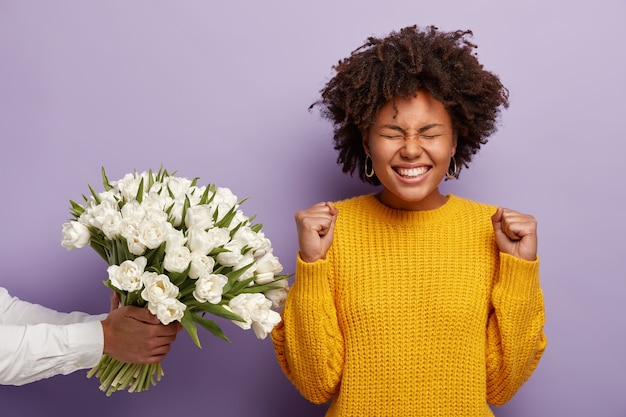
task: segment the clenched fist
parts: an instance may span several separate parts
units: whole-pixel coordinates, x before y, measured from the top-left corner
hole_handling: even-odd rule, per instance
[[[295,217],[297,228],[299,246],[301,259],[306,262],[312,262],[325,258],[326,254],[332,243],[334,232],[334,228],[338,212],[335,206],[329,202],[320,202],[307,209],[296,212]]]
[[[537,223],[534,217],[530,215],[524,214],[511,210],[499,207],[492,217],[492,222],[495,233],[497,245],[500,251],[529,261],[536,261],[537,251]]]

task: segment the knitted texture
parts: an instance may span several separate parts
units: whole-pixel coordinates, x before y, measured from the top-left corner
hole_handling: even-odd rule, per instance
[[[273,331],[272,336],[278,361],[288,378],[307,399],[316,403],[332,402],[326,416],[356,417],[361,416],[437,416],[472,417],[493,415],[487,403],[499,405],[509,400],[533,372],[545,348],[543,299],[539,281],[539,261],[530,262],[497,252],[491,217],[497,208],[451,195],[442,207],[427,211],[407,211],[393,210],[379,203],[374,195],[365,195],[336,203],[338,214],[333,243],[325,259],[310,263],[297,259],[295,280],[282,312],[283,320]]]

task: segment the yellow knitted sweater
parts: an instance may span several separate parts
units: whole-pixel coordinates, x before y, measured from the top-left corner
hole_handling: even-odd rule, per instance
[[[332,401],[326,416],[356,417],[360,416],[409,417],[415,416],[464,417],[493,416],[488,403],[498,405],[507,402],[534,371],[545,348],[543,299],[539,281],[539,261],[529,262],[498,252],[490,217],[497,208],[451,195],[442,208],[426,211],[403,211],[391,209],[379,203],[374,195],[365,195],[336,203],[338,214],[333,243],[325,259],[308,264],[297,258],[296,277],[282,312],[283,320],[272,333],[277,358],[287,377],[308,400],[317,403]]]

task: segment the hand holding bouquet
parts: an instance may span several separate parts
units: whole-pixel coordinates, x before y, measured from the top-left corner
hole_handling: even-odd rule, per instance
[[[262,225],[253,223],[254,217],[247,217],[239,208],[242,202],[228,189],[213,185],[197,186],[197,180],[178,177],[163,170],[128,174],[118,181],[109,182],[103,167],[102,172],[104,191],[98,193],[90,186],[90,196],[83,196],[84,206],[70,200],[73,219],[63,225],[62,245],[69,250],[89,245],[109,264],[106,285],[120,294],[121,304],[148,308],[164,324],[179,321],[197,346],[201,347],[197,332],[197,325],[228,342],[221,328],[206,314],[230,320],[243,329],[252,328],[258,338],[264,339],[282,319],[275,310],[281,306],[288,290],[287,275],[279,275],[283,267],[273,253],[271,243],[261,230]],[[96,375],[101,381],[100,389],[109,395],[118,390],[143,391],[163,376],[161,364],[124,364],[104,354],[99,364],[88,373],[89,377]]]

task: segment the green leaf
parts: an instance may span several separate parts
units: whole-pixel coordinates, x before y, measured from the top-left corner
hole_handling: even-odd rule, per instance
[[[232,252],[228,249],[223,248],[223,246],[213,248],[209,254],[209,256],[213,257],[220,253],[227,252]]]
[[[172,211],[175,205],[175,203],[173,202],[164,210],[165,212],[168,216],[168,221],[171,223],[173,223],[173,218],[171,214]],[[169,192],[169,187],[168,190]],[[171,195],[171,192],[170,193]]]
[[[214,321],[203,318],[193,313],[193,320],[199,324],[214,335],[230,343],[230,341],[225,335],[219,326]]]
[[[163,166],[161,163],[159,170],[156,175],[156,181],[158,182],[162,182],[163,178]]]
[[[137,291],[128,292],[127,295],[127,305],[132,305],[140,307],[146,307],[147,303],[141,296],[141,290],[137,290]]]
[[[163,267],[162,264],[158,263],[156,264],[148,265],[145,267],[145,271],[149,272],[153,272],[157,274],[164,274],[165,272]]]
[[[209,198],[209,193],[211,192],[210,187],[211,186],[206,186],[204,192],[201,197],[199,201],[199,205],[203,205],[208,204]]]
[[[110,184],[105,172],[105,169],[102,165],[101,169],[102,179],[104,189],[107,191],[111,190],[113,188]]]
[[[123,262],[127,260],[133,260],[137,257],[129,251],[128,246],[127,240],[125,238],[120,236],[112,241],[113,242],[116,259],[115,264],[119,265]]]
[[[104,285],[115,292],[122,294],[122,292],[117,288],[113,286],[110,280],[111,279],[106,279],[108,280],[103,280]]]
[[[232,320],[236,321],[245,322],[245,320],[240,316],[227,309],[222,305],[219,304],[203,303],[196,301],[189,301],[187,304],[189,308],[195,311],[207,312],[211,314],[228,320]]]
[[[188,309],[185,309],[181,323],[183,327],[187,332],[192,340],[193,340],[197,347],[202,348],[198,336],[197,331],[197,327],[195,326],[193,318],[194,314]]]
[[[109,262],[109,258],[106,250],[103,246],[92,240],[91,242],[90,240],[90,245],[102,259],[110,265]]]
[[[185,220],[187,212],[191,205],[190,201],[188,196],[186,194],[185,199],[182,210],[181,221],[180,230],[186,230]]]
[[[180,301],[186,304],[187,304],[186,299],[186,298],[190,296],[193,297],[192,295],[195,290],[195,286],[196,280],[191,279],[185,281],[179,285],[178,284],[179,290],[179,295],[178,297]],[[194,298],[189,298],[192,299]]]
[[[156,266],[160,269],[161,264],[164,257],[165,252],[166,242],[163,242],[158,248],[149,250],[144,254],[147,260],[147,265],[151,265]],[[158,272],[162,274],[162,271]]]
[[[135,198],[138,203],[141,203],[143,199],[144,191],[144,179],[142,176],[142,178],[139,185],[136,196]]]
[[[88,187],[97,204],[100,204],[102,200],[101,199],[101,198],[92,187],[91,185],[88,185]]]
[[[146,192],[149,192],[154,183],[154,177],[152,169],[150,168],[148,172],[148,183],[146,188]]]
[[[105,239],[104,235],[97,228],[93,227],[89,227],[90,235],[90,245],[107,263],[107,264],[111,265],[110,261],[111,248],[113,244],[111,241]]]
[[[167,274],[170,279],[170,280],[174,285],[179,286],[188,278],[188,274],[191,267],[191,262],[190,262],[184,272],[174,272],[168,271]]]
[[[228,279],[228,283],[224,286],[223,293],[230,293],[232,287],[236,286],[240,277],[253,265],[253,262],[237,270],[233,271],[225,272],[224,275],[226,275]],[[244,286],[251,281],[252,278],[245,281]]]
[[[238,291],[239,294],[244,293],[261,293],[269,290],[282,288],[284,287],[268,284],[264,285],[260,285],[248,287],[243,288]]]
[[[230,234],[231,240],[233,237],[237,232],[245,223],[246,222],[242,222],[238,224],[238,225],[231,229]],[[242,252],[243,254],[243,251]]]
[[[233,218],[235,217],[237,209],[238,209],[238,205],[235,205],[228,211],[226,215],[216,222],[215,225],[217,227],[227,228],[230,224]],[[216,210],[214,221],[219,217],[218,211]]]
[[[214,184],[209,184],[207,187],[210,191],[212,193],[206,204],[208,204],[212,203],[215,197],[217,189],[217,186]]]
[[[77,219],[84,213],[85,209],[83,206],[77,203],[72,200],[70,200],[71,210],[71,214]]]
[[[285,279],[287,279],[293,276],[293,274],[282,274],[280,275],[275,275],[274,278],[274,282],[277,281]]]
[[[245,280],[239,281],[235,281],[235,282],[231,284],[231,287],[224,293],[234,296],[242,292],[243,289],[248,287],[251,282],[256,278],[254,276]]]
[[[229,283],[233,283],[233,282],[238,280],[254,263],[255,262],[251,262],[251,263],[237,270],[231,271],[224,274],[229,278]]]

